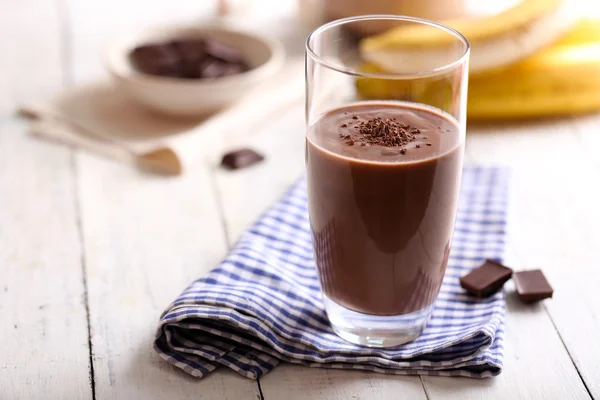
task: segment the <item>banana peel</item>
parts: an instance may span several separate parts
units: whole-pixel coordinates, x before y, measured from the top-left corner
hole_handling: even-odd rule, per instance
[[[527,118],[576,114],[600,110],[600,20],[585,19],[579,22],[565,35],[552,45],[513,65],[479,73],[471,73],[468,94],[468,116],[471,120]],[[420,102],[444,109],[449,96],[448,90],[440,86],[438,82],[425,82],[413,86],[401,80],[381,80],[370,78],[357,78],[356,83],[357,92],[363,97],[369,99],[406,99]],[[364,69],[370,72],[383,72],[388,70],[374,64],[365,64]]]

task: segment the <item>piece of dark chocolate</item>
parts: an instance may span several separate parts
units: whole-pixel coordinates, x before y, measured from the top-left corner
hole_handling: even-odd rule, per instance
[[[222,76],[226,65],[224,62],[215,59],[211,57],[211,58],[204,61],[198,66],[199,77],[204,78],[216,78]]]
[[[187,61],[198,61],[203,59],[206,55],[205,48],[206,50],[206,44],[204,40],[200,39],[194,39],[182,38],[173,40],[169,43],[175,50],[181,58]]]
[[[166,76],[178,76],[180,72],[179,67],[180,59],[173,47],[167,44],[149,44],[137,47],[132,51],[130,55],[132,62],[137,69],[148,74]]]
[[[212,38],[207,38],[205,42],[205,50],[206,54],[210,55],[216,58],[225,62],[232,63],[239,63],[243,61],[240,52],[236,49],[218,41]]]
[[[152,43],[136,47],[131,53],[130,57],[133,65],[142,72],[154,75],[193,79],[206,78],[215,78],[240,74],[249,70],[249,65],[243,60],[240,52],[236,49],[221,43],[212,38],[187,38],[176,38],[168,42]]]
[[[228,153],[223,156],[221,163],[222,166],[229,169],[239,169],[248,167],[264,160],[264,157],[260,154],[253,150],[248,148],[238,150],[234,151]]]
[[[226,63],[221,76],[230,76],[239,74],[247,71],[248,67],[244,64],[240,63],[233,63],[229,64]]]
[[[533,270],[514,272],[513,279],[517,293],[521,301],[528,303],[539,301],[547,298],[551,298],[553,294],[553,290],[541,270],[537,269],[538,270]]]
[[[205,42],[201,39],[189,39],[183,38],[170,41],[170,44],[177,53],[180,59],[180,70],[181,72],[180,77],[193,79],[202,77],[201,73],[198,67],[207,57],[205,50]]]
[[[468,292],[478,297],[486,297],[498,291],[511,277],[512,273],[511,269],[497,262],[490,260],[486,260],[483,264],[466,275],[460,278],[460,284]]]

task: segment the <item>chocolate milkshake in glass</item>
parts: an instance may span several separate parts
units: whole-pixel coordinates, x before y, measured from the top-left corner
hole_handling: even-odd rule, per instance
[[[443,279],[448,259],[457,208],[463,160],[469,44],[461,34],[448,27],[428,21],[408,17],[371,15],[334,21],[317,29],[307,38],[306,67],[306,110],[307,114],[306,159],[309,212],[317,267],[328,317],[335,332],[344,339],[357,344],[375,347],[395,346],[415,339],[423,330],[430,316]],[[393,41],[363,34],[379,23],[394,29]]]

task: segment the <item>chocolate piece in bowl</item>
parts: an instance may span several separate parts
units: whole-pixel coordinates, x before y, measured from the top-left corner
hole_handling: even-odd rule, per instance
[[[212,57],[208,57],[200,63],[197,68],[198,77],[205,78],[216,78],[220,76],[223,76],[223,72],[225,67],[224,63]]]
[[[206,78],[210,78],[235,75],[248,71],[249,67],[238,50],[234,48],[210,38],[206,40],[206,46],[205,48],[206,56],[209,61],[204,63],[204,68],[201,64],[201,77]]]
[[[528,303],[539,301],[547,298],[551,298],[553,294],[553,290],[541,270],[537,269],[537,270],[514,272],[513,279],[517,293],[521,301]]]
[[[229,63],[243,63],[244,61],[239,51],[236,49],[223,43],[219,42],[212,38],[207,38],[205,42],[206,45],[205,50],[206,54],[223,61]]]
[[[142,72],[153,75],[193,79],[206,78],[215,78],[240,74],[249,70],[249,66],[238,50],[225,44],[219,42],[212,38],[187,38],[183,37],[164,42],[151,43],[136,47],[130,54],[133,65]]]
[[[244,64],[225,64],[224,68],[223,69],[222,76],[227,76],[236,75],[247,71],[248,67]]]
[[[232,170],[245,168],[251,166],[264,160],[264,156],[249,148],[245,148],[234,151],[228,153],[223,156],[221,164],[224,167]]]
[[[511,278],[512,272],[513,270],[493,260],[486,260],[483,264],[466,275],[460,278],[460,285],[471,294],[481,298],[487,297],[501,289],[506,282]]]
[[[170,47],[171,45],[181,58],[187,61],[200,61],[206,57],[206,43],[203,39],[182,38],[178,39],[174,39],[169,43]]]
[[[180,73],[179,65],[180,61],[178,53],[173,47],[168,44],[157,43],[138,46],[132,51],[130,57],[135,67],[142,72],[153,75],[168,76],[178,77]]]
[[[192,39],[182,38],[171,41],[169,45],[177,52],[180,62],[180,69],[181,73],[179,77],[188,78],[201,78],[201,75],[197,66],[205,60],[207,56],[205,52],[206,45],[204,40],[200,39]]]

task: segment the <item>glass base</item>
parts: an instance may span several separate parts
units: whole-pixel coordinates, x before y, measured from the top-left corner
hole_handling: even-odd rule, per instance
[[[359,313],[342,306],[327,297],[323,294],[327,315],[335,333],[343,339],[354,344],[369,347],[392,347],[407,343],[417,338],[423,331],[434,308],[434,304],[409,314],[386,316]]]

